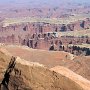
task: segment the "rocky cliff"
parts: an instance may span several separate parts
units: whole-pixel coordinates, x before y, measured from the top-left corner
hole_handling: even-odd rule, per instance
[[[38,63],[35,63],[31,62],[21,59],[18,57],[16,58],[15,59],[15,65],[11,71],[9,75],[10,75],[8,83],[6,85],[1,84],[1,89],[2,90],[7,90],[7,88],[5,88],[7,87],[5,86],[7,86],[9,90],[90,90],[86,88],[86,86],[84,87],[83,88],[81,84],[78,84],[79,80],[77,78],[77,81],[74,81],[75,79],[72,80],[70,77],[65,74],[55,72],[55,71],[50,70],[42,65]],[[2,81],[3,81],[5,77],[5,72],[8,70],[6,69],[10,69],[10,62],[12,62],[11,55],[8,53],[2,50],[1,49],[0,56],[0,81],[2,84]],[[87,84],[87,80],[83,78],[81,79],[84,79],[82,83]],[[66,70],[64,69],[61,71],[64,72],[63,70]],[[72,73],[68,72],[69,73],[72,75]],[[6,79],[5,82],[8,82],[7,81]],[[90,84],[89,80],[88,83],[89,84]],[[78,78],[80,77],[79,75]]]

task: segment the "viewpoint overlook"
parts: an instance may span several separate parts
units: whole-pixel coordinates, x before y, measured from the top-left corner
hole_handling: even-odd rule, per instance
[[[1,0],[0,3],[0,90],[90,90],[90,1],[88,0],[44,0]]]

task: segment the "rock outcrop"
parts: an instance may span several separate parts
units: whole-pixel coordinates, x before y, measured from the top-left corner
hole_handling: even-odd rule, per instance
[[[64,75],[73,81],[79,84],[79,85],[83,87],[83,90],[85,87],[85,90],[89,90],[90,88],[90,81],[89,81],[85,79],[81,76],[77,74],[76,74],[72,71],[64,67],[60,66],[56,66],[56,67],[50,69],[53,70],[56,72],[61,73],[59,74]],[[78,81],[79,82],[77,82],[77,81]]]
[[[21,59],[18,57],[17,56],[15,68],[13,70],[10,75],[8,87],[9,90],[17,90],[15,89],[20,90],[87,90],[87,89],[82,87],[82,86],[77,83],[78,81],[78,79],[76,83],[74,80],[72,80],[65,75],[59,74],[61,73],[57,73],[54,71],[52,71],[40,64],[26,61],[26,60]],[[11,56],[8,56],[6,55],[2,52],[0,52],[0,64],[1,62],[0,67],[0,81],[2,81],[4,77],[4,75],[10,61]],[[1,90],[3,90],[3,88],[5,88],[6,87],[1,85],[1,89],[2,88]]]

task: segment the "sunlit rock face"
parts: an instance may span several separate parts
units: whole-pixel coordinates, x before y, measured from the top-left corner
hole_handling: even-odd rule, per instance
[[[52,32],[59,32],[57,33],[62,32],[73,31],[88,30],[90,27],[89,22],[90,24],[90,21],[88,17],[86,20],[79,21],[69,24],[58,24],[42,23],[37,23],[39,22],[35,23],[26,23],[16,24],[8,26],[3,27],[1,24],[0,29],[1,34],[0,38],[0,42],[2,43],[17,44],[22,44],[24,39],[26,39],[27,42],[28,40],[29,39],[35,39],[36,42],[37,40],[36,41],[37,36],[39,38],[45,38],[45,36],[47,37],[48,36],[49,38],[48,34],[47,36],[45,35]],[[44,42],[43,40],[42,44]]]
[[[21,59],[18,56],[15,61],[16,63],[15,62],[15,67],[13,68],[11,74],[10,72],[9,82],[7,88],[2,84],[1,85],[1,90],[4,90],[8,88],[10,90],[17,90],[15,89],[26,90],[24,89],[29,90],[47,90],[45,89],[50,90],[64,90],[62,89],[67,90],[87,90],[85,89],[89,90],[87,86],[86,87],[82,87],[83,85],[78,84],[72,80],[67,77],[70,77],[59,73],[57,73],[54,71],[52,71],[42,65],[38,63],[35,63],[29,62],[25,60]],[[3,54],[6,53],[5,50],[4,53],[3,52],[0,52],[0,61],[2,64],[0,66],[0,80],[2,81],[4,77],[4,75],[7,69],[11,69],[7,67],[9,66],[7,65],[10,65],[11,57],[10,59],[11,55],[9,57],[8,54],[9,56],[8,52],[6,56],[6,54]],[[70,74],[70,71],[69,72]],[[79,76],[78,77],[79,79]],[[87,80],[86,81],[87,83]],[[89,85],[89,82],[88,83]]]

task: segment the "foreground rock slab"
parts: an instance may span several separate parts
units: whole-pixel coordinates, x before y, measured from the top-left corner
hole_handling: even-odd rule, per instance
[[[42,65],[38,63],[35,63],[27,61],[23,59],[20,59],[18,56],[16,59],[16,64],[14,69],[10,75],[8,87],[9,90],[90,90],[88,89],[87,88],[85,84],[85,87],[81,87],[83,86],[77,82],[79,82],[79,80],[75,81],[73,80],[69,77],[68,76],[67,74],[58,73],[55,71],[50,70]],[[0,64],[1,62],[0,67],[0,81],[2,81],[4,77],[5,72],[11,59],[11,55],[10,57],[9,55],[5,54],[5,50],[4,49],[4,53],[3,50],[0,52]],[[5,86],[1,86],[1,90],[5,90]],[[82,81],[86,84],[87,84],[87,80]],[[65,72],[64,70],[63,72]]]

